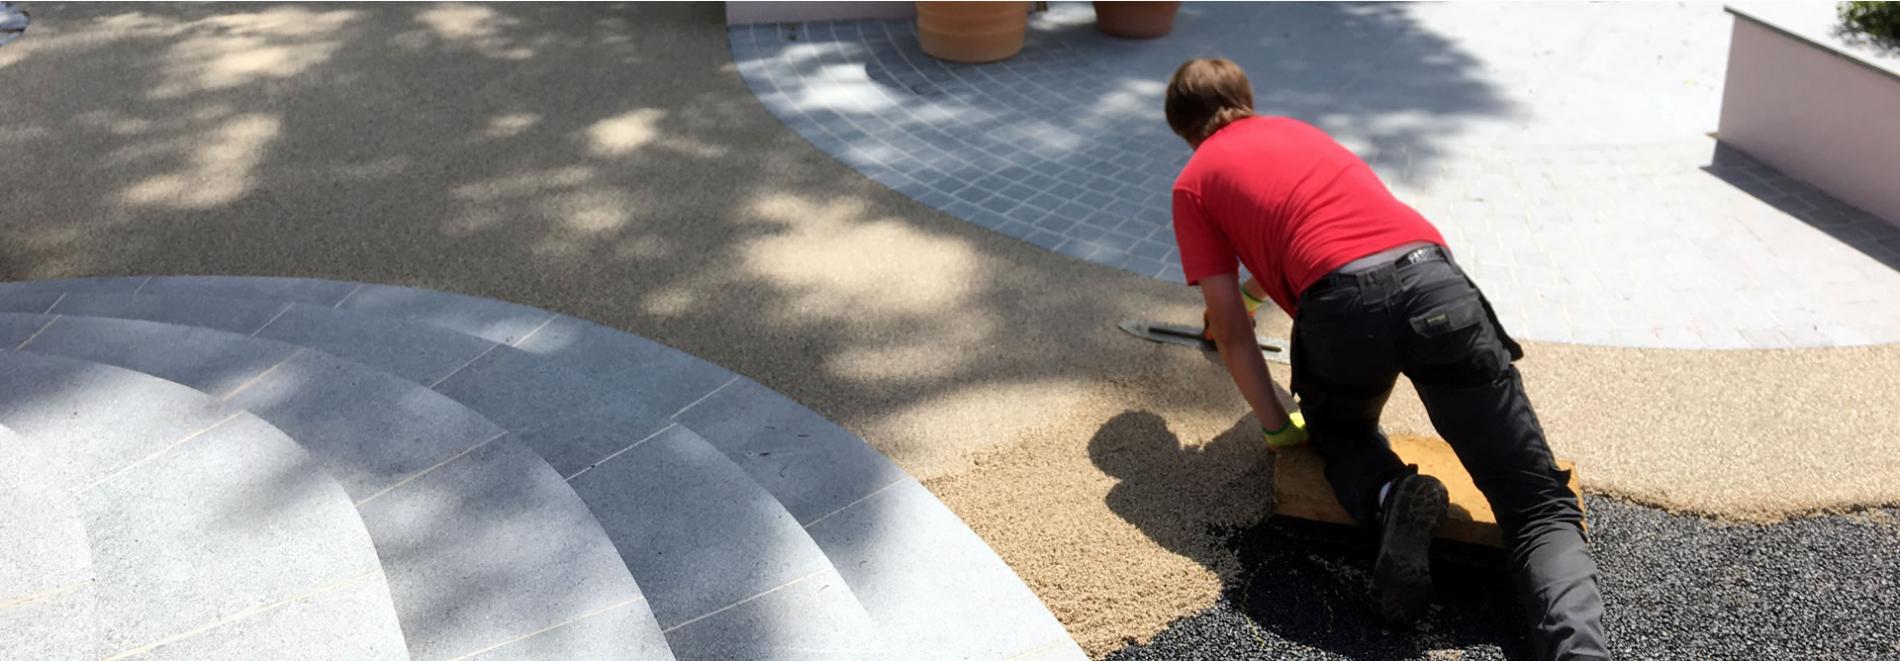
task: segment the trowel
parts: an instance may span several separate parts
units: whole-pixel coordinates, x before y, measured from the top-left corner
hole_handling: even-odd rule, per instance
[[[1153,342],[1191,347],[1209,351],[1216,350],[1215,343],[1205,337],[1203,328],[1152,321],[1131,319],[1121,321],[1119,327],[1130,334]],[[1266,360],[1284,364],[1290,363],[1290,352],[1286,341],[1255,335],[1256,342]]]

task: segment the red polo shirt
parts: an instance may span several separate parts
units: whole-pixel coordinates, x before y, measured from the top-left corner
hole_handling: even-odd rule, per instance
[[[1445,245],[1441,234],[1421,215],[1395,198],[1366,163],[1317,128],[1288,117],[1252,117],[1229,123],[1203,142],[1172,186],[1173,224],[1186,279],[1191,286],[1208,276],[1236,273],[1236,260],[1251,272],[1277,304],[1290,315],[1295,314],[1299,294],[1320,278],[1353,260],[1411,242],[1422,241]]]

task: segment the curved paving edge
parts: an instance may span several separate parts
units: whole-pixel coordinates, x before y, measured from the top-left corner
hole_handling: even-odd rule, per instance
[[[200,648],[199,658],[247,658],[274,650],[292,654],[298,641],[334,641],[338,653],[360,659],[405,659],[402,636],[372,541],[346,494],[299,445],[265,421],[178,384],[117,367],[0,349],[0,422],[20,434],[48,469],[47,481],[78,499],[92,555],[97,633],[84,656],[108,658]],[[40,327],[31,317],[0,314],[0,337],[10,340]]]
[[[416,658],[456,658],[488,650],[591,616],[619,620],[610,639],[582,645],[622,650],[633,659],[665,658],[665,650],[632,577],[582,502],[547,464],[483,417],[428,389],[350,362],[288,344],[219,331],[153,322],[50,314],[22,349],[116,365],[184,384],[267,419],[320,459],[325,471],[343,485],[373,539],[397,607],[410,654]]]
[[[889,642],[904,647],[910,658],[971,658],[1034,653],[1035,658],[1080,658],[1082,654],[1051,614],[989,547],[919,484],[857,438],[814,413],[756,383],[653,342],[580,320],[496,300],[400,287],[280,278],[203,276],[199,277],[108,278],[0,284],[11,309],[45,304],[34,312],[58,309],[74,313],[103,314],[115,308],[125,315],[210,325],[237,306],[217,298],[300,303],[279,308],[283,318],[313,319],[325,308],[446,329],[493,344],[481,362],[460,367],[435,385],[456,398],[482,396],[475,388],[456,392],[456,382],[486,382],[469,377],[491,367],[499,373],[523,369],[522,355],[594,380],[631,399],[647,399],[658,412],[640,412],[636,425],[677,424],[700,435],[769,492],[810,534]],[[553,444],[532,442],[537,434],[566,433],[559,425],[525,432],[522,438],[578,483],[592,462],[548,450]],[[336,351],[342,346],[289,330],[266,328],[261,334]],[[412,379],[436,378],[441,366],[374,362]],[[357,342],[358,360],[395,354]],[[595,425],[582,416],[563,421],[569,428]],[[502,424],[526,430],[533,415]],[[150,299],[143,303],[112,299],[112,293]],[[241,315],[223,323],[241,325],[250,321]],[[930,566],[955,567],[956,571],[932,571]]]
[[[1025,51],[1011,60],[981,65],[943,63],[919,51],[912,21],[872,20],[729,26],[730,54],[747,87],[770,114],[812,146],[873,181],[946,215],[1062,255],[1175,283],[1183,281],[1169,218],[1169,186],[1191,151],[1166,128],[1160,107],[1167,77],[1185,58],[1220,54],[1256,73],[1261,111],[1313,122],[1366,159],[1400,198],[1436,223],[1464,268],[1485,288],[1507,327],[1524,339],[1594,346],[1675,349],[1762,349],[1881,345],[1900,340],[1900,219],[1881,220],[1712,139],[1729,20],[1713,6],[1624,8],[1617,12],[1586,5],[1494,6],[1449,4],[1212,3],[1183,5],[1171,36],[1136,43],[1099,35],[1087,4],[1063,2],[1032,16]],[[1650,25],[1673,25],[1670,39],[1648,39]]]
[[[0,563],[0,658],[58,660],[95,658],[96,618],[95,577],[83,518],[68,489],[53,481],[53,470],[43,465],[42,458],[33,453],[28,440],[5,427],[0,427],[0,557],[6,560]]]

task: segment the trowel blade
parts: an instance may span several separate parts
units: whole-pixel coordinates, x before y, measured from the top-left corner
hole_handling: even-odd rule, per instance
[[[1133,335],[1154,342],[1211,350],[1215,348],[1213,343],[1203,338],[1201,328],[1143,320],[1131,320],[1120,321],[1119,328]],[[1266,360],[1283,364],[1290,363],[1290,353],[1285,341],[1256,336],[1256,342]]]

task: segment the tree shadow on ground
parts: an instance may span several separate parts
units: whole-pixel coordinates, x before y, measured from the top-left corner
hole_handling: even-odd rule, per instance
[[[1222,577],[1222,602],[1214,608],[1237,611],[1252,634],[1358,658],[1417,658],[1442,649],[1491,648],[1514,658],[1530,656],[1509,575],[1482,556],[1441,558],[1434,562],[1435,589],[1432,609],[1413,631],[1401,632],[1382,627],[1372,616],[1368,596],[1373,547],[1370,539],[1355,529],[1298,522],[1270,516],[1272,494],[1271,459],[1248,418],[1201,447],[1184,446],[1160,416],[1144,411],[1127,411],[1106,422],[1089,445],[1090,456],[1101,470],[1122,480],[1108,493],[1107,506],[1161,546],[1194,560]],[[1232,523],[1192,507],[1222,499],[1252,500],[1252,519]],[[1177,642],[1165,631],[1146,650],[1152,654],[1173,644],[1205,644],[1193,640]],[[1264,639],[1254,654],[1269,659],[1276,646]]]
[[[1199,298],[1184,288],[1080,263],[934,213],[833,161],[765,113],[732,64],[718,4],[481,5],[401,4],[136,5],[36,3],[34,32],[0,51],[0,176],[9,193],[0,215],[0,276],[13,279],[159,274],[275,275],[389,283],[500,298],[581,317],[659,341],[744,374],[841,423],[923,479],[964,469],[967,456],[1003,444],[1080,399],[1087,386],[1106,380],[1148,381],[1179,367],[1161,352],[1138,352],[1113,324],[1127,317],[1191,319]],[[1408,44],[1452,46],[1442,38],[1422,36]],[[1476,63],[1440,54],[1451,70]],[[1435,113],[1489,112],[1482,104]]]

